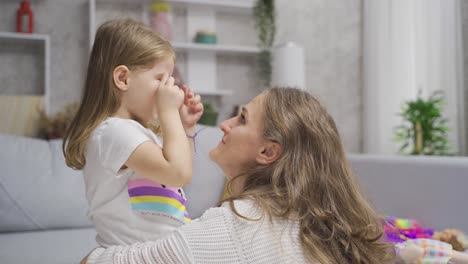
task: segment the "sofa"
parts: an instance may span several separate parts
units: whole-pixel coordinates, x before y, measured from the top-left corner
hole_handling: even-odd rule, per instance
[[[30,138],[6,135],[0,135],[0,264],[44,263],[53,264],[78,263],[80,259],[96,246],[95,232],[86,216],[87,210],[82,173],[70,169],[65,165],[61,147],[61,140],[48,141]],[[364,192],[380,212],[389,215],[421,219],[423,224],[439,229],[450,227],[456,227],[468,232],[468,189],[468,158],[412,157],[358,155],[349,155],[349,159]],[[197,129],[205,128],[199,134],[196,140],[196,151],[192,183],[185,188],[189,201],[187,207],[193,218],[197,218],[207,209],[216,205],[222,194],[225,180],[222,172],[208,157],[209,151],[217,145],[223,135],[219,129],[201,126]]]

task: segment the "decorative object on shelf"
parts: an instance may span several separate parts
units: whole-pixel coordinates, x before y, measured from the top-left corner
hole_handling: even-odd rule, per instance
[[[151,5],[151,9],[152,13],[150,21],[150,25],[154,32],[158,32],[161,36],[168,41],[172,41],[173,35],[171,20],[170,13],[171,9],[169,4],[164,1],[156,1]],[[175,85],[181,86],[185,84],[184,80],[177,65],[176,65],[173,72],[173,76],[175,79]]]
[[[260,75],[264,85],[269,86],[271,82],[272,67],[271,64],[272,58],[271,53],[271,49],[274,42],[276,31],[276,22],[275,5],[274,0],[258,0],[254,8],[255,25],[256,27],[259,41],[258,45],[261,50],[258,57],[259,61],[259,67]]]
[[[170,20],[170,8],[169,4],[163,1],[156,1],[151,6],[152,16],[151,14],[150,24],[151,28],[156,32],[157,32],[167,40],[170,41],[172,40],[172,26]]]
[[[20,3],[20,7],[17,11],[16,26],[16,31],[19,33],[33,33],[33,13],[30,7],[30,4],[28,0],[24,0]]]
[[[277,45],[273,48],[272,54],[273,56],[271,84],[273,86],[290,87],[294,87],[302,89],[305,89],[305,70],[304,51],[302,47],[293,42],[288,42],[283,44]]]
[[[67,128],[71,122],[77,111],[79,107],[79,103],[75,103],[66,105],[65,109],[54,116],[50,118],[42,109],[38,111],[40,115],[39,122],[39,138],[50,139],[61,138],[65,133]]]
[[[217,42],[217,37],[215,32],[206,31],[200,30],[199,32],[198,30],[195,36],[194,42],[198,43],[209,44],[216,44]]]
[[[204,111],[198,123],[201,124],[211,126],[216,126],[218,114],[213,108],[211,104],[207,103],[205,103],[203,104],[204,108]]]
[[[407,149],[411,149],[409,154],[414,155],[440,155],[444,156],[455,155],[451,153],[448,141],[448,129],[447,124],[448,120],[441,115],[443,111],[442,107],[445,103],[445,97],[443,91],[436,91],[426,100],[421,97],[421,91],[419,91],[418,98],[415,100],[406,101],[402,106],[402,111],[399,115],[403,118],[404,124],[395,128],[396,137],[395,140],[403,143],[400,149],[400,153],[405,153]]]

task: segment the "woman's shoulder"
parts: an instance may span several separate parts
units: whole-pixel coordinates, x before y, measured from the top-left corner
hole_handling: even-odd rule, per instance
[[[189,224],[185,225],[181,227],[182,232],[187,231],[189,232],[193,230],[199,229],[203,229],[207,228],[212,230],[216,226],[219,230],[223,230],[231,232],[233,229],[237,229],[239,225],[243,226],[247,223],[251,222],[239,216],[250,218],[257,218],[261,217],[260,211],[257,207],[254,202],[247,200],[236,200],[232,202],[232,208],[230,202],[224,202],[221,206],[208,209],[200,218],[194,220]]]
[[[231,207],[229,202],[224,202],[223,204],[217,207],[212,207],[207,210],[197,219],[193,220],[189,226],[197,223],[211,221],[214,219],[217,221],[228,218],[232,217],[235,213]],[[249,208],[252,208],[253,206],[250,201],[238,200],[233,201],[234,207],[236,211],[241,212],[249,211]]]
[[[227,201],[222,204],[221,207],[225,209],[228,213],[238,217],[238,215],[240,215],[249,218],[256,218],[264,216],[263,212],[256,202],[250,199],[241,199],[239,200],[234,200],[231,202]]]

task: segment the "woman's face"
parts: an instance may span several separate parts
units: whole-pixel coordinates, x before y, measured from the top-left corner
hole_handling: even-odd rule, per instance
[[[210,158],[219,165],[229,179],[237,175],[243,170],[256,165],[256,159],[264,141],[263,136],[263,119],[264,114],[262,102],[263,95],[259,95],[242,108],[242,112],[237,116],[224,121],[220,126],[221,130],[225,133],[219,145],[210,152]]]

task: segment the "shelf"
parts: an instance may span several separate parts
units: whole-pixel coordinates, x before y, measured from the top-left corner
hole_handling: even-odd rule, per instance
[[[252,12],[252,9],[256,3],[252,0],[173,0],[169,2],[175,7],[199,6],[204,7],[210,7],[216,9],[220,11],[239,12]]]
[[[50,112],[50,55],[50,39],[48,35],[40,34],[21,33],[11,32],[0,32],[0,44],[15,45],[39,45],[43,51],[43,67],[44,81],[43,85],[44,89],[44,95],[45,111],[48,115]]]
[[[218,10],[225,10],[230,12],[237,11],[251,12],[255,4],[255,0],[168,0],[167,2],[171,4],[172,6],[177,7],[197,6],[217,9]],[[151,0],[135,0],[131,1],[125,0],[94,0],[98,3],[120,3],[127,4],[131,3],[136,4],[147,4],[149,5],[155,1]]]
[[[256,54],[261,51],[256,47],[227,45],[209,44],[189,43],[173,42],[172,45],[176,50],[189,51],[204,51],[208,52],[227,53],[232,53],[237,54],[241,53],[248,54]]]
[[[228,90],[224,90],[208,91],[201,91],[195,90],[193,91],[197,94],[211,96],[219,96],[232,95],[232,91]]]
[[[5,41],[13,41],[17,42],[18,40],[26,42],[45,42],[49,40],[49,36],[48,35],[36,34],[23,33],[9,32],[0,32],[0,39],[2,42]]]
[[[185,79],[189,87],[194,87],[196,92],[206,96],[216,96],[220,97],[224,96],[231,95],[233,91],[221,90],[217,90],[217,55],[222,54],[245,55],[253,56],[259,53],[261,50],[254,46],[225,45],[215,44],[206,44],[186,42],[173,42],[172,45],[176,51],[185,53],[186,64]],[[185,36],[181,39],[193,39],[197,32],[201,29],[208,31],[216,32],[217,19],[224,16],[218,16],[218,12],[225,12],[236,15],[239,19],[243,19],[247,16],[252,16],[256,0],[166,0],[174,9],[179,8],[185,9],[184,12],[186,26],[185,31]],[[97,11],[109,9],[115,5],[130,6],[135,7],[134,11],[141,12],[141,20],[148,25],[151,5],[155,0],[89,0],[89,38],[91,47],[94,41],[94,36],[96,31]],[[196,87],[202,87],[204,91],[198,91]]]

